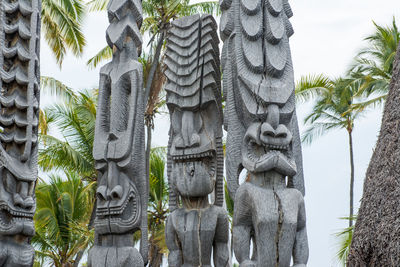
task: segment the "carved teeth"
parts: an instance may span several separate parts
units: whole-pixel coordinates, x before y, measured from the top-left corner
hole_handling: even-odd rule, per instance
[[[209,157],[213,157],[214,156],[214,152],[212,151],[208,151],[206,152],[195,154],[185,155],[177,156],[173,156],[173,160],[178,161],[183,161],[193,159],[200,159]]]

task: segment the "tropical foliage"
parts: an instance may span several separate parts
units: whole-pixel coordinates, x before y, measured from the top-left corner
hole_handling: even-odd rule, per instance
[[[312,111],[305,118],[304,123],[307,127],[302,137],[304,143],[310,143],[317,137],[327,133],[331,130],[338,129],[346,129],[349,139],[350,161],[351,176],[350,179],[350,204],[349,227],[352,226],[353,209],[354,171],[353,132],[355,120],[360,117],[367,108],[382,102],[386,97],[393,67],[393,62],[400,36],[399,32],[394,19],[391,27],[383,27],[374,23],[376,29],[374,33],[365,39],[369,44],[369,46],[360,51],[355,59],[355,63],[344,77],[333,79],[323,74],[305,76],[300,79],[296,86],[296,97],[298,101],[305,101],[314,100]]]
[[[350,165],[351,174],[350,175],[350,213],[349,217],[352,218],[354,212],[353,208],[354,204],[354,170],[353,131],[355,122],[362,114],[363,109],[353,109],[353,104],[357,99],[356,95],[361,85],[359,81],[345,78],[331,79],[323,75],[304,78],[297,84],[296,91],[299,99],[307,99],[308,97],[315,96],[315,101],[313,105],[312,110],[304,119],[304,123],[307,128],[304,132],[302,138],[303,142],[310,143],[317,137],[327,133],[332,130],[338,129],[342,129],[346,130],[349,139]],[[352,226],[352,219],[349,219],[349,227]]]
[[[336,233],[335,234],[335,235],[338,240],[337,251],[336,256],[337,260],[342,266],[346,266],[346,261],[350,251],[350,247],[354,230],[354,225],[351,226],[346,228]],[[339,218],[344,220],[348,220],[350,219],[346,217],[344,218]],[[352,220],[355,221],[357,216],[353,216]]]
[[[45,108],[43,112],[45,125],[41,127],[42,132],[40,138],[42,145],[39,151],[39,158],[38,162],[43,171],[59,171],[76,172],[85,180],[96,180],[97,176],[94,166],[94,160],[92,155],[96,112],[96,91],[84,91],[78,93],[74,96],[72,101],[68,101]],[[49,133],[48,129],[53,129],[53,134]]]
[[[375,32],[364,39],[369,45],[360,51],[354,60],[354,62],[347,75],[352,79],[361,83],[359,90],[356,95],[367,97],[367,99],[359,103],[354,103],[353,109],[365,109],[366,107],[379,105],[386,99],[388,92],[393,70],[393,65],[398,44],[400,41],[400,32],[396,24],[395,18],[393,18],[392,25],[384,27],[379,25],[374,22]]]
[[[93,203],[92,190],[95,184],[94,182],[84,183],[76,173],[66,173],[67,179],[66,180],[57,175],[50,175],[50,183],[40,182],[36,188],[37,208],[35,216],[35,226],[36,234],[33,238],[32,243],[36,249],[38,259],[57,267],[61,267],[74,266],[75,262],[79,263],[82,256],[82,252],[86,250],[88,246],[93,243],[93,235],[87,226],[89,224]]]
[[[75,56],[79,56],[82,54],[84,46],[86,45],[86,40],[82,31],[82,24],[87,10],[86,5],[84,0],[42,0],[42,9],[41,16],[43,36],[46,42],[49,46],[56,60],[60,67],[68,50],[72,52]]]

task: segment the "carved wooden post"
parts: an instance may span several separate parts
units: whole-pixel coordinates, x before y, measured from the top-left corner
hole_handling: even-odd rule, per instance
[[[30,239],[34,234],[34,228],[33,217],[36,205],[34,191],[37,175],[37,165],[39,102],[40,89],[39,91],[40,71],[39,67],[40,19],[41,1],[37,0],[26,1],[22,0],[0,0],[0,106],[0,193],[0,266],[33,266],[34,250],[30,244]]]
[[[113,60],[100,70],[100,84],[93,155],[96,161],[96,168],[99,174],[98,179],[96,221],[95,219],[95,246],[89,251],[89,266],[95,267],[100,266],[114,267],[127,266],[144,266],[147,262],[147,219],[148,185],[145,172],[144,127],[144,98],[142,65],[138,61],[138,51],[142,44],[141,36],[139,31],[142,21],[142,8],[140,0],[110,0],[108,7],[108,13],[110,25],[107,31],[107,42],[113,50]],[[140,253],[134,248],[133,235],[137,230],[141,231]]]
[[[220,0],[222,12],[221,25],[221,36],[224,42],[223,55],[222,55],[224,95],[226,99],[225,125],[228,132],[226,152],[227,177],[230,194],[235,200],[233,240],[235,255],[242,266],[274,266],[289,267],[292,256],[295,266],[305,266],[308,259],[308,246],[304,202],[304,186],[302,169],[301,150],[295,108],[293,67],[290,53],[289,38],[294,32],[289,20],[292,12],[287,0]],[[247,172],[247,180],[239,186],[239,176],[244,168]],[[250,257],[250,245],[253,241],[253,257]]]
[[[168,260],[170,266],[211,266],[211,255],[214,254],[214,266],[228,266],[229,254],[227,243],[229,238],[229,226],[226,211],[222,208],[223,200],[223,160],[222,137],[222,118],[219,51],[218,45],[217,26],[212,16],[207,15],[203,16],[196,15],[190,17],[186,17],[173,22],[168,39],[165,63],[167,67],[165,73],[168,81],[165,88],[167,92],[167,103],[171,117],[170,140],[168,150],[168,174],[170,189],[170,208],[171,214],[168,218],[166,228],[166,242],[170,252]],[[215,203],[209,204],[209,195],[215,191]]]

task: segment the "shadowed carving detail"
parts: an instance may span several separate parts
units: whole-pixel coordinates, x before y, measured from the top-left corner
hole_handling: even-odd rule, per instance
[[[34,251],[30,244],[30,239],[34,234],[34,228],[33,217],[36,206],[34,191],[37,175],[37,140],[39,109],[39,87],[40,75],[39,71],[40,15],[40,0],[23,1],[1,0],[0,6],[0,129],[0,243],[0,266],[33,266]]]
[[[167,220],[166,233],[166,241],[170,252],[168,261],[170,266],[211,266],[211,255],[214,254],[214,266],[228,266],[229,253],[227,248],[229,226],[226,213],[222,207],[224,198],[223,189],[222,108],[221,102],[220,67],[217,28],[215,20],[209,15],[195,15],[174,21],[170,30],[165,57],[167,83],[165,87],[167,94],[167,103],[170,113],[171,120],[170,137],[168,151],[168,173],[170,192],[169,206],[171,213]],[[209,204],[209,197],[210,193],[214,193],[214,203]]]
[[[111,0],[108,5],[108,14],[110,25],[107,31],[107,42],[113,50],[113,60],[100,70],[100,82],[93,154],[98,172],[97,202],[95,225],[95,246],[90,250],[88,266],[116,266],[144,266],[147,262],[148,247],[147,238],[147,221],[148,183],[145,173],[144,136],[144,99],[142,66],[138,60],[138,50],[142,43],[141,35],[139,30],[142,22],[142,8],[140,0]],[[134,248],[133,239],[133,233],[139,230],[141,231],[140,253]]]
[[[220,27],[221,35],[224,42],[222,59],[224,96],[226,100],[225,125],[228,134],[226,152],[227,175],[228,187],[231,197],[235,199],[234,224],[233,240],[236,257],[242,266],[274,266],[289,267],[292,256],[295,266],[305,266],[308,258],[308,247],[305,223],[304,194],[301,148],[297,120],[295,112],[294,81],[293,69],[289,44],[289,37],[294,33],[289,19],[293,14],[287,0],[220,0],[222,12]],[[244,168],[247,172],[247,180],[239,186],[239,176]],[[254,255],[250,258],[250,241],[253,241]]]

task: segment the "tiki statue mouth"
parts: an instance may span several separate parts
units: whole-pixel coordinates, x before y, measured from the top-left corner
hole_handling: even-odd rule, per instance
[[[34,212],[27,212],[19,210],[12,209],[9,205],[3,202],[4,203],[0,203],[0,234],[9,235],[19,234],[27,236],[34,236],[34,224],[33,222]]]
[[[100,234],[122,234],[133,231],[138,228],[139,220],[141,214],[140,210],[141,204],[139,192],[133,182],[126,176],[124,172],[117,169],[115,164],[109,162],[109,166],[108,170],[99,182],[99,184],[96,195],[97,199],[96,219],[95,224],[96,231]]]
[[[6,169],[1,169],[0,181],[2,182],[2,186],[0,186],[0,235],[15,235],[19,234],[25,236],[33,236],[34,232],[34,226],[33,219],[36,206],[36,202],[33,195],[34,187],[34,183],[30,181],[26,181],[19,178]]]
[[[289,129],[285,125],[280,124],[273,128],[268,122],[260,123],[262,122],[254,122],[248,128],[242,144],[242,161],[245,168],[251,172],[256,173],[264,172],[274,170],[286,176],[294,176],[297,171],[295,161],[292,156],[291,148],[292,144],[292,135]]]
[[[215,150],[209,150],[209,151],[196,154],[173,157],[173,161],[171,173],[173,184],[182,197],[201,197],[206,196],[212,192],[214,188],[216,180],[216,173],[217,163]]]

